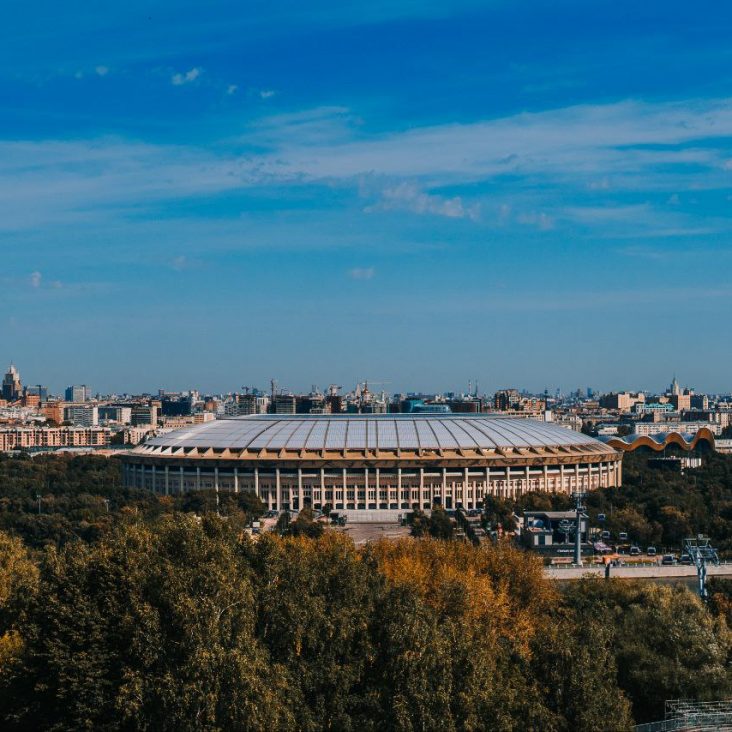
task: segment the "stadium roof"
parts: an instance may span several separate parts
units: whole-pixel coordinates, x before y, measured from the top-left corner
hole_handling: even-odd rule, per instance
[[[165,451],[178,448],[205,450],[290,451],[397,450],[495,450],[523,448],[572,447],[582,449],[608,449],[591,437],[559,426],[534,420],[483,415],[391,414],[381,415],[353,414],[349,415],[256,415],[218,420],[180,429],[154,438],[145,443],[145,448]]]

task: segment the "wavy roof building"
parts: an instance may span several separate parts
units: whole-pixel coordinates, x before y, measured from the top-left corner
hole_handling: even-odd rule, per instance
[[[479,506],[486,495],[515,496],[528,491],[567,492],[621,484],[621,454],[611,446],[587,436],[550,423],[472,414],[353,415],[255,415],[200,424],[153,438],[124,456],[126,484],[169,494],[199,489],[255,491],[271,509],[322,508],[325,504],[342,511],[368,512],[428,508],[437,502],[447,508]]]
[[[646,447],[659,452],[664,450],[671,445],[675,445],[685,450],[692,450],[702,445],[715,449],[715,434],[707,428],[702,428],[693,433],[671,432],[646,435],[631,434],[626,436],[606,436],[600,439],[613,448],[627,452],[633,451],[641,447]]]

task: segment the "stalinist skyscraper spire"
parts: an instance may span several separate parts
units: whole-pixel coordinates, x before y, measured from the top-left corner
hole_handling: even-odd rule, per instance
[[[21,397],[22,391],[22,386],[17,368],[11,363],[8,370],[3,379],[2,384],[2,398],[10,402],[16,401]]]

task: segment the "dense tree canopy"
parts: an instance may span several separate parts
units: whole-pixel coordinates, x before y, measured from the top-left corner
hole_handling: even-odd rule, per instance
[[[544,579],[537,558],[503,540],[475,547],[455,538],[448,516],[440,510],[416,517],[416,538],[371,544],[358,550],[347,536],[317,522],[306,512],[276,532],[252,538],[242,529],[264,509],[255,495],[206,492],[165,498],[120,487],[115,463],[95,457],[0,458],[0,637],[0,728],[11,730],[230,730],[474,730],[619,731],[662,715],[666,698],[720,699],[732,695],[730,670],[732,583],[713,579],[707,608],[686,588],[603,580],[583,581],[562,589]],[[635,457],[626,462],[627,492],[608,490],[591,495],[590,512],[611,509],[623,526],[658,542],[705,525],[718,532],[725,527],[708,514],[725,508],[731,475],[726,462],[713,455],[703,470],[682,476],[650,471]],[[532,494],[513,504],[496,498],[486,510],[491,526],[511,527],[513,510],[567,507],[567,497]]]
[[[254,541],[212,513],[201,519],[172,513],[155,519],[139,518],[122,523],[92,544],[78,540],[46,549],[34,559],[20,541],[0,534],[0,714],[6,729],[119,729],[566,730],[629,729],[631,703],[638,720],[657,715],[667,697],[717,698],[730,693],[729,634],[724,617],[709,613],[688,590],[620,582],[583,582],[562,593],[544,579],[538,561],[504,542],[477,548],[463,542],[428,539],[375,543],[359,551],[345,535],[328,529],[317,539],[265,535]]]

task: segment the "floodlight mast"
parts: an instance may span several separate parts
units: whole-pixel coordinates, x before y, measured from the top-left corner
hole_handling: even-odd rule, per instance
[[[581,529],[582,511],[586,509],[582,501],[587,497],[587,493],[578,491],[573,493],[572,496],[575,502],[576,522],[575,541],[574,564],[578,566],[582,566],[581,533]]]
[[[700,534],[695,538],[688,538],[684,540],[684,547],[685,551],[696,567],[698,576],[698,590],[700,598],[706,600],[708,596],[708,592],[706,587],[707,565],[710,562],[715,565],[719,565],[719,558],[715,549],[711,546],[709,538]]]

